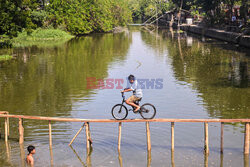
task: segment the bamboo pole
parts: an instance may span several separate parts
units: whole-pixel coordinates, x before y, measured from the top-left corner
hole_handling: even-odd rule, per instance
[[[52,132],[51,125],[51,121],[49,119],[49,146],[52,147]]]
[[[53,167],[54,166],[53,153],[52,146],[49,147],[50,153],[50,159],[51,157],[50,162],[50,166]]]
[[[148,150],[147,153],[147,167],[151,167],[151,160],[152,162],[151,154],[151,150]]]
[[[250,131],[249,127],[249,123],[245,123],[245,137],[244,141],[245,139],[244,144],[244,154],[249,154],[249,129]]]
[[[174,167],[175,167],[174,155],[174,151],[171,151],[171,166]]]
[[[24,130],[22,120],[23,119],[19,118],[19,142],[21,145],[24,141]]]
[[[171,150],[173,153],[174,149],[174,122],[171,122]]]
[[[224,145],[224,124],[222,121],[221,126],[221,144],[220,142],[221,148],[221,153],[223,153]]]
[[[89,130],[89,122],[86,122],[85,130],[86,132],[86,147],[89,153],[90,145],[90,141],[89,143],[90,138],[89,133],[90,135]]]
[[[204,133],[205,138],[204,143],[204,150],[206,154],[209,154],[209,146],[208,133],[208,124],[206,121],[204,124],[204,131],[205,135]]]
[[[25,164],[25,154],[24,147],[23,143],[18,145],[20,146],[20,155],[22,167],[23,167],[27,166]]]
[[[5,142],[9,141],[8,140],[8,132],[7,127],[8,129],[7,122],[7,118],[5,118]]]
[[[118,152],[120,152],[121,142],[121,130],[122,126],[121,128],[122,123],[120,121],[119,123],[119,127],[118,140]]]
[[[241,123],[246,122],[250,122],[250,119],[168,119],[164,118],[156,119],[149,119],[151,120],[145,119],[147,120],[141,119],[129,119],[123,120],[105,119],[86,119],[72,118],[68,118],[50,117],[30,116],[20,115],[4,115],[0,114],[0,117],[7,118],[19,118],[35,120],[48,120],[52,121],[69,122],[94,122],[105,123],[109,123],[114,122],[112,123],[119,122],[230,122],[228,123],[237,122]]]
[[[85,126],[85,122],[78,131],[69,144],[69,146],[73,143],[76,138],[84,127]]]
[[[9,129],[9,118],[7,118],[7,129],[8,133],[7,131],[8,135],[9,137],[9,132],[10,134]]]
[[[151,142],[150,133],[149,122],[146,122],[146,126],[147,140],[147,150],[150,151],[151,151]]]

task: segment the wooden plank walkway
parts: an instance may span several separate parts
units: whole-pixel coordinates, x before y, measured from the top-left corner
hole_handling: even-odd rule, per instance
[[[9,140],[8,139],[9,133],[9,118],[13,118],[18,119],[19,125],[19,142],[21,145],[24,141],[24,134],[23,119],[39,120],[44,121],[48,121],[49,127],[49,144],[52,149],[52,128],[51,123],[52,121],[57,122],[55,121],[66,122],[82,122],[84,123],[71,141],[69,145],[71,145],[77,136],[80,132],[85,126],[86,142],[86,147],[88,151],[91,147],[92,141],[90,133],[90,123],[119,123],[118,128],[119,129],[118,136],[118,150],[120,153],[121,141],[121,135],[122,123],[131,122],[145,122],[146,124],[147,147],[148,151],[151,151],[151,146],[150,127],[149,122],[171,122],[171,151],[174,152],[174,127],[175,123],[179,122],[192,123],[204,123],[204,153],[209,154],[209,146],[208,127],[208,123],[214,122],[221,123],[221,134],[220,132],[221,140],[220,142],[221,146],[221,153],[223,153],[223,144],[224,136],[223,138],[224,123],[245,123],[244,145],[244,149],[243,147],[244,154],[249,154],[249,139],[250,139],[249,135],[250,129],[249,125],[250,123],[250,119],[175,119],[171,118],[171,119],[166,118],[152,119],[128,119],[124,120],[106,119],[86,119],[72,118],[50,117],[35,116],[17,115],[12,115],[5,111],[1,112],[0,110],[0,118],[5,118],[5,141]],[[0,135],[1,138],[1,132]]]

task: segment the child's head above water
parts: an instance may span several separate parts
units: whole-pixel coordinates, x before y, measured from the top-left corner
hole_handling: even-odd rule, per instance
[[[31,145],[30,144],[27,148],[27,149],[30,155],[31,153],[34,154],[35,152],[35,147]]]

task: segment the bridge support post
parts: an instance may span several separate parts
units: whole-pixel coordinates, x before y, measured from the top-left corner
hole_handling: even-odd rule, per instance
[[[23,144],[24,140],[24,133],[23,122],[21,118],[19,118],[19,144]]]
[[[204,124],[204,134],[205,138],[204,143],[204,150],[205,154],[209,154],[209,147],[208,132],[208,124],[206,121]]]
[[[119,121],[119,126],[118,139],[118,152],[120,152],[121,142],[121,127],[122,123],[120,122]]]
[[[85,125],[86,139],[86,145],[87,151],[89,154],[90,151],[90,147],[92,142],[90,134],[89,122],[86,122]]]
[[[250,131],[249,126],[249,122],[245,123],[245,129],[244,144],[244,154],[249,154],[249,129]]]
[[[174,122],[171,122],[171,151],[174,152]]]
[[[9,141],[8,140],[8,129],[7,118],[5,118],[5,142]]]
[[[219,152],[223,153],[224,147],[224,122],[221,122],[221,142],[220,140],[221,149],[220,147],[221,151]]]
[[[149,122],[146,122],[146,126],[147,140],[147,150],[150,151],[151,151],[151,140],[150,133]]]
[[[51,121],[49,119],[49,146],[52,147],[52,134]]]

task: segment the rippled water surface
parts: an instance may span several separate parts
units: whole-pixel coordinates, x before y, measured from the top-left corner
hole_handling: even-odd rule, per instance
[[[87,78],[124,80],[122,87],[126,87],[126,78],[129,74],[133,74],[139,79],[145,79],[142,103],[149,102],[155,105],[157,109],[156,118],[250,118],[250,89],[249,50],[217,41],[184,33],[180,34],[167,30],[152,31],[131,27],[128,32],[117,34],[95,34],[74,39],[64,44],[45,48],[36,46],[11,50],[17,57],[12,60],[0,62],[0,110],[15,114],[75,118],[112,119],[111,110],[113,105],[121,102],[120,88],[114,80],[114,89],[88,89]],[[48,121],[24,120],[24,148],[31,144],[36,145],[35,166],[153,166],[247,166],[249,162],[249,157],[243,157],[244,124],[225,124],[224,139],[224,154],[220,155],[220,123],[209,123],[209,135],[210,153],[208,157],[203,155],[204,139],[203,141],[204,128],[202,123],[175,123],[175,152],[171,155],[170,123],[150,123],[152,148],[151,157],[147,154],[145,123],[122,123],[122,135],[121,154],[117,152],[118,130],[118,123],[90,123],[93,149],[90,155],[86,154],[85,134],[81,132],[70,148],[68,144],[82,125],[81,123],[59,122],[52,122],[53,146],[51,151],[49,148]],[[10,118],[10,138],[8,143],[4,143],[3,134],[0,143],[0,166],[20,166],[25,165],[23,160],[28,151],[18,144],[18,120]],[[150,85],[147,81],[153,81],[153,79],[162,81],[162,87],[156,89],[156,83]],[[128,116],[129,119],[141,117],[130,112]],[[2,117],[1,118],[1,132],[5,131]],[[127,92],[126,97],[131,96]]]

